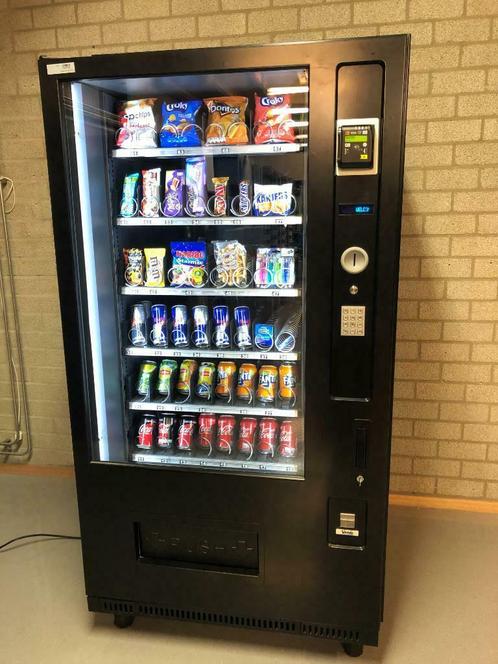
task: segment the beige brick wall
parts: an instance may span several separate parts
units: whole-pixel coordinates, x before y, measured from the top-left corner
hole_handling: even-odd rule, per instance
[[[286,41],[410,32],[413,44],[409,104],[393,441],[392,486],[393,491],[498,499],[498,83],[498,0],[362,0],[353,2],[306,0],[109,0],[70,2],[64,0],[0,0],[0,171],[16,180],[19,205],[9,220],[22,319],[35,452],[33,463],[71,463],[67,404],[36,61],[39,52],[53,56]],[[8,409],[6,382],[0,383],[0,418]],[[5,380],[5,358],[0,356],[2,376]]]

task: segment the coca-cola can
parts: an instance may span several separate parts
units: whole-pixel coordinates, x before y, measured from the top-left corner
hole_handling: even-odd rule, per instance
[[[201,413],[198,418],[198,425],[199,429],[198,444],[201,449],[210,451],[214,447],[214,443],[217,420],[216,415],[209,413]]]
[[[295,457],[297,453],[297,436],[293,422],[289,420],[283,420],[280,426],[279,435],[279,441],[277,451],[278,455],[287,458]]]
[[[160,413],[158,417],[157,447],[163,450],[172,448],[174,443],[174,435],[173,437],[175,423],[176,419],[175,416],[165,413]]]
[[[156,437],[157,427],[157,418],[152,414],[144,414],[140,419],[137,431],[137,434],[135,444],[138,449],[150,451],[153,449],[154,441]]]
[[[234,445],[235,417],[232,415],[221,415],[218,419],[217,435],[216,440],[216,448],[218,451],[230,454],[233,452]]]
[[[245,454],[251,454],[254,450],[255,439],[257,427],[257,420],[253,417],[244,417],[240,420],[239,427],[239,433],[237,447],[238,451]]]
[[[277,439],[278,424],[276,419],[267,417],[263,417],[259,423],[259,430],[256,450],[261,454],[274,456],[276,447]]]
[[[195,431],[196,420],[195,416],[189,415],[182,415],[180,419],[178,431],[176,439],[176,448],[181,451],[190,451],[193,449],[194,429]]]

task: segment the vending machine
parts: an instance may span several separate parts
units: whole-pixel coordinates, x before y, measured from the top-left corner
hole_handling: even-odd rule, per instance
[[[279,45],[105,55],[39,60],[88,609],[113,614],[117,627],[129,626],[137,615],[291,633],[339,641],[350,655],[361,654],[364,644],[376,645],[382,620],[397,289],[409,44],[408,35]]]

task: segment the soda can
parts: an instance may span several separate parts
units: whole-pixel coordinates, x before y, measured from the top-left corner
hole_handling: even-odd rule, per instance
[[[297,436],[293,422],[289,420],[283,420],[280,426],[279,441],[277,451],[278,455],[287,458],[295,457],[297,453]]]
[[[174,443],[174,430],[176,418],[172,415],[167,413],[159,413],[158,420],[157,447],[163,450],[172,448]]]
[[[180,366],[178,382],[177,381],[176,390],[177,394],[185,400],[189,399],[193,394],[193,378],[198,365],[197,361],[193,359],[184,359]]]
[[[278,371],[279,375],[279,381],[278,396],[283,407],[292,407],[296,401],[296,389],[297,383],[296,366],[296,362],[283,362],[279,367]]]
[[[174,346],[179,348],[184,347],[188,347],[188,324],[187,305],[173,305],[171,309],[172,317],[172,324],[171,337]]]
[[[151,317],[151,312],[152,302],[150,301],[145,300],[138,303],[144,306],[146,319],[147,324],[148,326],[148,322]]]
[[[214,341],[216,348],[226,348],[230,347],[230,327],[229,308],[225,305],[221,305],[213,307],[214,331]]]
[[[257,371],[256,365],[251,363],[243,363],[239,369],[236,390],[236,398],[247,403],[252,403],[254,398],[255,382]]]
[[[216,449],[221,452],[231,454],[233,450],[234,446],[235,418],[233,415],[221,415],[218,420],[216,443]]]
[[[274,404],[276,397],[278,372],[277,367],[273,365],[264,365],[260,367],[259,374],[258,385],[256,393],[256,397],[259,402],[267,404]]]
[[[191,451],[193,448],[193,443],[196,420],[195,416],[191,415],[181,415],[176,440],[176,446],[179,451]]]
[[[178,364],[175,360],[167,359],[163,359],[160,364],[159,368],[158,379],[156,387],[156,391],[162,396],[164,401],[170,400],[173,394],[173,388],[175,376],[178,368]]]
[[[152,414],[144,414],[140,419],[137,431],[136,446],[138,449],[152,451],[157,429],[157,418]]]
[[[278,423],[276,419],[264,417],[260,420],[259,425],[258,441],[257,443],[256,450],[261,454],[274,456],[276,447]]]
[[[239,427],[239,433],[237,446],[237,450],[242,453],[252,455],[254,449],[257,426],[257,420],[253,417],[244,417],[240,420]]]
[[[215,392],[215,396],[225,401],[230,402],[233,396],[234,379],[236,371],[236,364],[232,361],[220,361],[217,368]]]
[[[154,304],[151,308],[152,329],[150,335],[153,346],[166,347],[168,344],[167,317],[167,312],[166,305],[162,304]]]
[[[215,364],[211,362],[201,362],[199,369],[196,387],[195,388],[195,394],[198,398],[209,401],[213,400],[214,392],[214,378],[216,370],[215,368]]]
[[[150,360],[144,360],[140,366],[136,390],[138,395],[142,397],[144,401],[152,399],[153,389],[153,379],[157,370],[157,362]]]
[[[128,333],[128,337],[133,346],[147,346],[147,320],[146,311],[143,303],[137,303],[131,307],[131,315],[130,328]]]
[[[217,420],[216,415],[209,413],[201,413],[198,418],[199,435],[198,440],[198,444],[201,449],[211,451],[213,448],[215,440],[215,435]]]
[[[209,346],[208,326],[209,322],[208,309],[207,305],[197,305],[192,308],[192,312],[194,327],[192,337],[194,345],[198,348],[208,348]]]
[[[236,331],[234,340],[237,347],[241,350],[252,347],[252,340],[250,331],[251,325],[250,310],[248,306],[239,306],[234,308],[234,315]]]

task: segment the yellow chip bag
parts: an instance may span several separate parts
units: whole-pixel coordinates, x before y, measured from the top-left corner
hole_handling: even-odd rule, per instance
[[[245,122],[245,114],[248,103],[248,98],[240,96],[228,96],[204,99],[204,102],[208,110],[208,123],[206,128],[205,139],[206,145],[215,145],[225,144],[230,145],[245,144],[249,143],[248,128]]]

